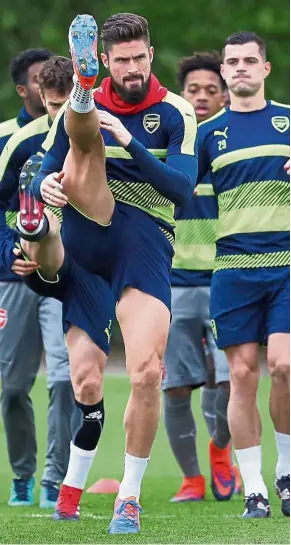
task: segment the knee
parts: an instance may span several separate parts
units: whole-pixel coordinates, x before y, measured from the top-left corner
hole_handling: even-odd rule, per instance
[[[164,391],[164,397],[168,399],[191,399],[192,389],[190,386],[181,386],[183,387],[170,388]]]
[[[104,355],[97,360],[89,361],[85,361],[80,359],[78,363],[74,365],[74,372],[71,370],[71,375],[74,392],[76,399],[81,403],[88,405],[96,404],[102,394],[103,384],[103,375],[106,357]]]
[[[289,382],[290,376],[290,361],[286,358],[285,358],[281,356],[279,357],[275,357],[269,358],[268,363],[269,370],[272,380],[283,382],[286,384],[290,383]]]
[[[76,399],[81,403],[89,405],[94,404],[99,400],[102,393],[104,368],[106,363],[106,355],[89,337],[85,332],[74,326],[71,326],[67,334],[67,346],[69,355],[71,379]]]
[[[255,393],[257,389],[259,378],[259,369],[256,363],[247,361],[242,359],[238,359],[230,364],[230,375],[231,389],[235,389],[237,391],[242,391],[246,392],[251,395]]]
[[[153,355],[143,360],[141,363],[137,364],[132,372],[130,372],[130,379],[132,390],[143,396],[148,393],[152,393],[160,390],[161,384],[161,362],[157,355]]]
[[[77,376],[73,384],[75,397],[79,402],[88,405],[92,405],[96,403],[96,399],[100,398],[100,393],[102,390],[102,384],[101,380],[98,380],[95,374],[89,374],[88,376],[84,377],[80,375]]]
[[[13,404],[14,405],[17,403],[21,402],[23,398],[27,398],[29,395],[26,387],[21,388],[20,386],[5,386],[5,384],[2,385],[2,390],[1,397],[2,405],[4,404],[6,406]]]
[[[217,386],[227,394],[230,394],[230,383],[229,381],[227,382],[220,382]]]
[[[81,369],[77,371],[72,379],[75,397],[79,402],[88,405],[96,404],[96,400],[98,400],[102,391],[103,382],[103,378],[102,374],[95,364],[94,368],[87,365]]]

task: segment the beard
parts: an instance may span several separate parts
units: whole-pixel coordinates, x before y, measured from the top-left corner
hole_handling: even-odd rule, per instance
[[[260,89],[260,85],[254,85],[256,86],[248,87],[241,87],[241,88],[233,86],[229,86],[229,88],[236,97],[246,98],[255,96],[259,90]]]
[[[124,102],[128,104],[133,105],[141,103],[145,99],[147,95],[149,90],[150,80],[150,75],[146,81],[144,80],[143,76],[139,76],[141,83],[140,87],[131,89],[117,83],[111,75],[112,81],[112,85],[115,91],[118,95]],[[129,77],[124,81],[136,81],[136,79],[132,79]]]
[[[28,101],[30,104],[32,109],[36,112],[41,116],[46,114],[47,112],[40,98],[41,97],[36,96],[33,93],[29,92],[27,97]]]

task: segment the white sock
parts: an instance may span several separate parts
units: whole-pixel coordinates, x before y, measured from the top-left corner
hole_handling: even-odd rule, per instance
[[[278,479],[282,477],[282,476],[286,476],[290,474],[290,435],[285,434],[275,431],[276,442],[277,444],[278,460],[276,468],[276,478]]]
[[[92,451],[87,451],[80,448],[76,446],[71,442],[70,449],[70,456],[68,468],[66,476],[63,482],[63,484],[77,488],[84,489],[86,481],[88,475],[97,451],[97,448]]]
[[[235,452],[239,466],[241,475],[244,483],[245,495],[247,497],[253,493],[258,494],[260,493],[264,498],[268,499],[268,492],[265,484],[263,478],[261,471],[261,445],[257,446],[244,449],[235,450]]]
[[[93,89],[87,90],[83,89],[78,80],[75,74],[73,79],[74,83],[74,86],[70,94],[70,106],[75,112],[80,113],[87,113],[94,109],[95,105],[93,97]]]
[[[122,499],[130,497],[135,497],[138,501],[140,496],[140,492],[142,479],[149,460],[149,458],[139,458],[125,453],[125,463],[124,476],[122,481],[120,485],[119,492],[118,496]]]

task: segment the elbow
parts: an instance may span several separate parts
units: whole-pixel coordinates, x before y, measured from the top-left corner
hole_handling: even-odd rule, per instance
[[[193,196],[194,190],[196,184],[196,180],[188,180],[188,182],[187,186],[184,186],[183,191],[182,191],[178,194],[176,196],[174,203],[177,206],[184,206],[190,201]]]
[[[174,202],[175,206],[181,207],[185,206],[190,199],[192,197],[188,197],[188,194],[180,194],[176,196],[174,200],[173,198],[173,204]]]

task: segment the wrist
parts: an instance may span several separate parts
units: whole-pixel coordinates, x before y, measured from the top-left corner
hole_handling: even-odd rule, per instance
[[[134,143],[135,139],[132,135],[130,135],[130,139],[126,146],[124,146],[126,151],[130,151],[131,148]]]
[[[129,146],[131,142],[133,137],[132,136],[129,132],[124,136],[123,140],[123,144],[122,144],[125,150],[128,146]]]

